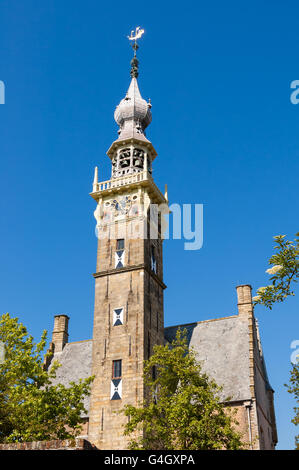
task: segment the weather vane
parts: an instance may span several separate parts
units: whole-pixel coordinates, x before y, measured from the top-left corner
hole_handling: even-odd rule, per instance
[[[143,29],[139,26],[135,28],[137,29],[131,31],[131,35],[129,36],[128,37],[129,41],[133,41],[132,47],[134,51],[134,56],[132,60],[131,61],[131,71],[130,73],[132,78],[137,78],[138,76],[138,60],[136,56],[136,51],[137,53],[138,47],[137,40],[141,38],[144,33],[144,29]]]
[[[131,35],[127,37],[130,41],[134,41],[134,44],[133,42],[132,46],[134,50],[134,56],[136,56],[136,54],[138,47],[137,40],[141,38],[144,33],[144,29],[140,29],[142,28],[139,26],[137,27],[136,27],[135,31],[133,30],[131,31]]]
[[[141,38],[144,33],[144,29],[141,29],[139,25],[137,28],[136,26],[135,33],[133,29],[131,32],[131,36],[128,36],[128,39],[131,40],[137,41],[137,39]]]

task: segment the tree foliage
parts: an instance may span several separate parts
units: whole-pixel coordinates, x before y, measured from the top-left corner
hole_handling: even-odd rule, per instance
[[[257,294],[253,299],[255,304],[260,304],[270,309],[275,303],[284,301],[289,296],[295,296],[292,284],[298,282],[299,274],[299,231],[295,237],[294,241],[285,240],[285,235],[279,235],[274,237],[276,244],[274,248],[276,251],[269,260],[269,264],[273,266],[265,271],[272,276],[269,280],[273,283],[265,287],[262,287],[257,290]],[[297,362],[293,367],[291,371],[290,382],[288,386],[288,392],[294,395],[297,404],[299,405],[299,363]],[[295,425],[299,425],[299,406],[294,407],[295,415],[292,421]],[[295,436],[296,448],[299,451],[299,435]]]
[[[295,425],[299,425],[299,362],[297,362],[297,363],[293,365],[293,369],[291,371],[291,375],[290,382],[287,386],[288,388],[288,392],[294,395],[295,400],[296,399],[298,406],[294,407],[295,415],[292,421]],[[296,450],[299,450],[299,435],[295,436]]]
[[[90,393],[91,378],[81,380],[76,384],[72,381],[68,388],[60,384],[55,386],[50,382],[56,377],[56,371],[59,366],[58,361],[47,371],[43,369],[43,358],[42,353],[46,344],[46,331],[43,332],[41,339],[36,345],[33,341],[33,337],[29,335],[25,326],[7,313],[0,317],[0,339],[4,344],[5,353],[0,365],[0,442],[22,442],[38,440],[61,439],[73,438],[80,433],[82,420],[81,416],[84,411],[83,398]]]
[[[145,362],[144,373],[144,379],[148,392],[147,400],[138,407],[127,405],[122,411],[129,419],[123,432],[131,438],[129,445],[131,449],[203,450],[218,449],[242,449],[241,435],[234,429],[237,424],[230,409],[220,402],[219,396],[220,388],[202,372],[193,350],[188,348],[186,334],[178,330],[175,340],[170,344],[154,346],[153,355]]]
[[[298,282],[299,274],[299,233],[297,233],[294,241],[290,241],[285,238],[285,235],[279,235],[274,237],[276,244],[274,247],[275,253],[269,258],[269,265],[273,266],[265,271],[271,276],[270,278],[271,284],[265,287],[260,287],[257,291],[257,295],[253,299],[255,304],[260,304],[272,309],[273,304],[284,301],[289,296],[295,295],[292,289],[293,283]]]

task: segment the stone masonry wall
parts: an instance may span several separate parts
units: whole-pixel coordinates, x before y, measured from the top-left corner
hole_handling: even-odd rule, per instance
[[[0,444],[0,451],[5,450],[98,450],[91,443],[84,439],[76,439],[75,441],[71,440],[59,440],[41,441],[17,443]]]
[[[153,344],[163,344],[164,336],[163,314],[162,243],[159,239],[155,240],[127,237],[135,228],[135,221],[145,226],[146,220],[142,217],[115,222],[115,230],[117,237],[125,240],[124,268],[115,268],[115,254],[117,247],[117,241],[106,236],[99,240],[98,248],[97,271],[95,275],[95,312],[94,319],[92,373],[95,377],[90,398],[90,417],[88,439],[100,449],[126,449],[129,439],[123,435],[123,427],[127,422],[128,418],[118,412],[127,404],[137,406],[144,400],[145,396],[143,377],[143,363],[152,352]],[[122,360],[122,386],[121,399],[112,399],[110,394],[113,360]],[[118,308],[123,308],[123,323],[113,327],[113,311]],[[154,245],[157,264],[157,274],[151,270],[151,251]]]

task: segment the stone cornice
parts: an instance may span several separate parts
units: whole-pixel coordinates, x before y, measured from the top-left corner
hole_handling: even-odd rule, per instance
[[[94,279],[101,277],[105,277],[109,275],[117,274],[134,271],[144,269],[164,290],[167,286],[164,283],[151,269],[143,263],[138,265],[132,266],[127,266],[122,268],[112,269],[107,270],[98,272],[93,274]]]

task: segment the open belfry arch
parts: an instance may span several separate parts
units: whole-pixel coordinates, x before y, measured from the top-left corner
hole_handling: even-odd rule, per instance
[[[164,214],[169,212],[167,187],[163,195],[153,180],[153,163],[158,154],[144,132],[152,120],[151,103],[142,98],[138,85],[137,39],[141,37],[143,31],[138,27],[129,39],[133,41],[134,56],[131,61],[131,80],[127,93],[116,108],[114,116],[119,128],[118,137],[112,144],[107,153],[111,161],[111,179],[100,182],[97,166],[95,170],[91,195],[96,202],[95,216],[97,223],[98,248],[95,278],[95,297],[93,335],[91,340],[68,342],[68,329],[69,317],[65,315],[55,315],[53,334],[45,367],[50,367],[52,360],[57,359],[60,363],[55,382],[64,384],[91,376],[95,376],[90,397],[84,401],[87,413],[84,417],[85,424],[81,436],[87,439],[99,449],[127,449],[129,439],[123,435],[123,426],[128,418],[119,412],[126,404],[137,405],[143,402],[146,392],[143,380],[144,361],[151,355],[154,345],[173,341],[178,328],[186,329],[189,345],[193,347],[202,365],[202,371],[215,380],[217,384],[223,387],[222,401],[236,410],[240,430],[250,449],[274,449],[277,441],[273,394],[267,374],[257,321],[254,315],[251,286],[246,284],[237,287],[237,311],[234,315],[164,328],[164,312],[163,249]]]

